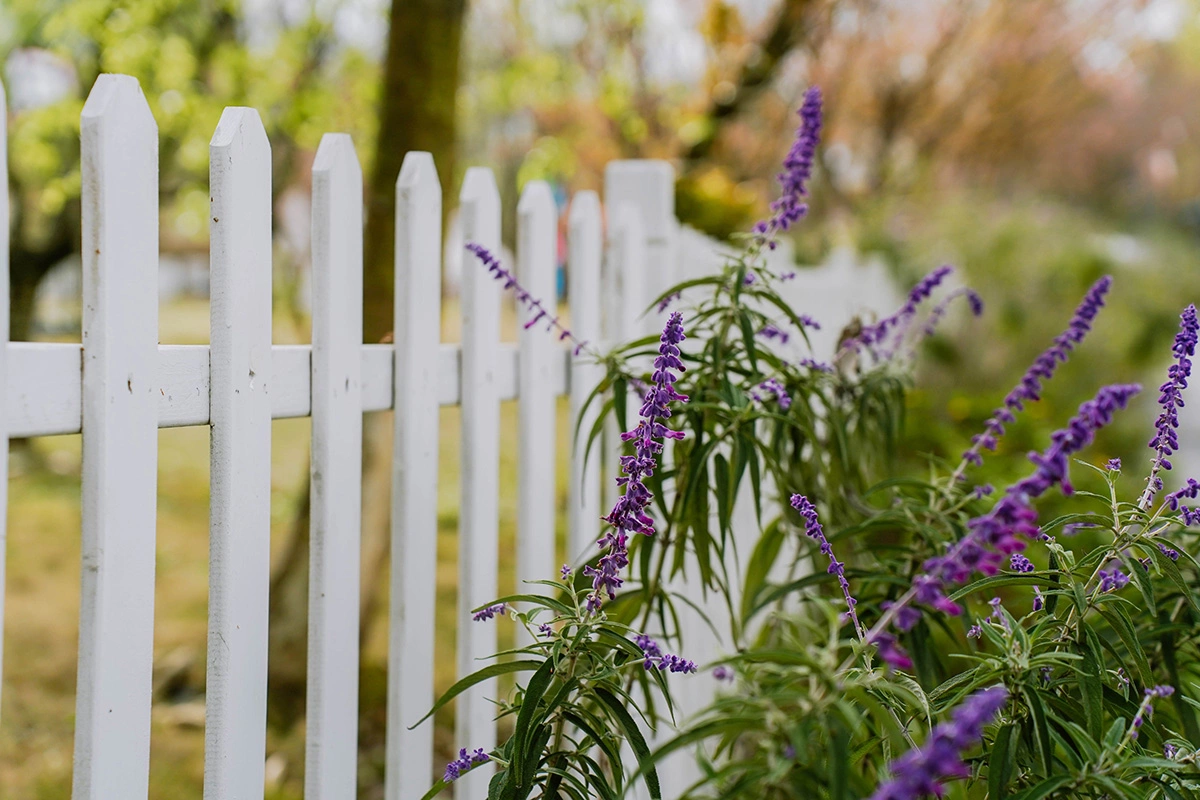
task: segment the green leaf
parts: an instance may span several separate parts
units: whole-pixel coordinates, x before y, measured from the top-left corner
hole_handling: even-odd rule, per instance
[[[1041,800],[1051,795],[1054,791],[1071,783],[1074,778],[1066,775],[1057,775],[1009,797],[1008,800]]]
[[[605,688],[596,687],[594,692],[624,730],[626,737],[638,760],[640,766],[639,770],[653,800],[661,800],[662,796],[658,776],[647,743],[636,722],[618,698]]]
[[[535,715],[541,700],[553,680],[554,674],[554,661],[548,658],[535,672],[524,691],[513,733],[514,742],[511,767],[514,776],[521,781],[526,771],[524,767],[526,759],[532,756],[535,766],[540,756],[540,751],[536,755],[526,751]],[[522,782],[521,787],[527,786]]]
[[[540,668],[544,662],[539,660],[519,660],[490,665],[461,679],[447,690],[437,701],[428,713],[407,729],[414,729],[453,699],[467,689],[490,678],[513,672],[536,670]]]
[[[1023,693],[1029,710],[1034,729],[1034,743],[1037,754],[1041,762],[1043,774],[1053,774],[1053,749],[1048,727],[1045,708],[1040,697],[1035,690],[1026,688]]]
[[[1017,745],[1020,729],[1017,724],[1008,724],[1000,728],[993,743],[992,750],[989,758],[988,781],[988,797],[993,798],[1000,798],[1006,796],[1006,789],[1015,769]]]

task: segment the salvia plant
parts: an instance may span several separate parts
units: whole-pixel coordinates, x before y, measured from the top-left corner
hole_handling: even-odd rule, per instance
[[[1105,384],[1029,457],[1026,475],[1006,488],[981,484],[972,475],[1020,415],[1050,389],[1051,378],[1096,324],[1113,281],[1106,276],[1091,286],[1065,327],[1005,398],[960,458],[920,476],[898,473],[895,458],[919,346],[959,300],[978,316],[983,302],[971,289],[951,285],[952,268],[937,268],[914,286],[897,312],[848,326],[824,361],[802,347],[819,323],[782,296],[791,274],[771,271],[766,256],[781,235],[802,218],[821,127],[821,94],[806,93],[797,136],[780,176],[782,195],[718,274],[681,283],[660,296],[646,312],[664,316],[663,333],[601,354],[579,341],[487,251],[471,249],[538,322],[608,369],[591,400],[604,406],[601,422],[577,435],[582,446],[594,446],[610,417],[624,430],[620,494],[590,561],[476,611],[474,625],[505,615],[527,630],[532,642],[452,686],[434,710],[484,679],[506,673],[528,673],[497,706],[512,732],[493,753],[463,748],[428,797],[470,769],[491,765],[490,798],[620,798],[639,782],[654,799],[662,796],[655,764],[682,750],[698,759],[700,777],[684,797],[909,800],[926,797],[1200,799],[1196,685],[1200,664],[1200,568],[1189,547],[1200,519],[1200,480],[1188,478],[1169,491],[1166,485],[1200,326],[1194,305],[1183,310],[1138,496],[1122,497],[1120,460],[1087,461],[1093,439],[1140,393],[1136,383]],[[705,665],[720,686],[713,702],[686,720],[676,719],[671,691],[698,669],[679,634],[680,584],[720,597],[727,613],[707,621],[722,632],[727,656]],[[1054,494],[1071,498],[1071,513],[1044,519],[1037,503]]]

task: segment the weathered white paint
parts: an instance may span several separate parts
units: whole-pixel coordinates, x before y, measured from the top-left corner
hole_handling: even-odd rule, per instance
[[[571,361],[570,392],[570,414],[572,437],[577,426],[579,436],[571,441],[571,472],[569,492],[569,533],[567,558],[570,563],[580,563],[599,537],[601,516],[604,512],[600,507],[600,443],[588,453],[587,441],[604,399],[598,398],[584,411],[585,402],[603,377],[603,368],[583,352]],[[602,244],[600,203],[595,191],[581,191],[574,196],[569,215],[568,270],[571,329],[577,340],[597,347],[600,339],[600,283]]]
[[[0,194],[0,387],[7,382],[7,373],[9,329],[9,233],[10,219],[8,190],[2,190]],[[3,446],[0,456],[0,688],[3,683],[3,657],[4,605],[6,565],[6,513],[7,509],[8,449],[7,442],[10,412],[6,405],[0,405],[0,442]],[[6,137],[7,115],[6,98],[3,83],[0,81],[0,186],[7,187],[7,141]],[[7,397],[0,397],[0,403],[4,403]]]
[[[157,404],[154,392],[158,329],[157,276],[158,240],[157,127],[135,78],[103,74],[93,87],[81,114],[83,254],[82,479],[82,568],[73,799],[146,798],[148,785],[155,558],[157,440]]]
[[[462,400],[460,529],[459,533],[458,674],[460,678],[476,670],[497,651],[496,621],[475,623],[471,619],[471,610],[496,599],[498,560],[499,397],[496,354],[499,337],[500,286],[472,255],[464,265],[462,300]],[[500,198],[491,170],[471,167],[466,174],[460,198],[464,239],[498,253],[500,242]],[[456,699],[456,747],[494,749],[496,742],[494,707],[488,698],[496,698],[496,681],[491,678]],[[454,795],[461,800],[486,797],[492,769],[485,763],[458,780]]]
[[[209,798],[255,798],[263,795],[267,682],[268,596],[270,576],[271,418],[270,390],[272,323],[272,210],[270,145],[257,111],[249,108],[226,108],[210,143],[210,227],[211,345],[210,351],[211,465],[209,597],[205,733],[205,796]]]
[[[558,333],[549,323],[558,316],[556,271],[557,263],[557,208],[549,185],[542,181],[532,181],[526,185],[517,208],[517,277],[528,292],[542,304],[548,316],[535,322],[536,314],[530,314],[519,339],[518,474],[517,592],[539,591],[538,587],[525,585],[527,581],[552,579],[556,572],[555,497],[557,404],[552,376]],[[524,627],[517,626],[518,645],[531,643],[530,635]]]
[[[362,175],[351,139],[347,134],[326,134],[321,140],[313,166],[312,243],[313,300],[311,512],[305,796],[308,800],[336,800],[355,796],[357,771],[360,544],[361,531],[362,447]]]
[[[439,421],[438,384],[441,289],[441,187],[431,154],[417,151],[406,156],[396,186],[394,350],[396,403],[392,489],[391,576],[385,797],[389,800],[420,798],[432,782],[433,724],[425,724],[411,731],[407,727],[423,716],[434,703],[434,653],[435,641],[438,443]]]

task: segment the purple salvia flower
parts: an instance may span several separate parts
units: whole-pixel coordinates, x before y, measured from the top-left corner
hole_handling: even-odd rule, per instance
[[[982,484],[975,487],[972,491],[973,498],[979,500],[994,493],[994,486],[990,484]]]
[[[959,297],[965,297],[973,316],[978,317],[982,315],[984,306],[983,301],[979,294],[973,290],[965,287],[954,290],[932,309],[922,331],[924,337],[932,336],[941,320],[946,314],[951,303]]]
[[[1200,326],[1195,305],[1190,305],[1181,313],[1181,324],[1172,349],[1177,361],[1168,368],[1168,380],[1161,385],[1158,401],[1162,411],[1156,422],[1156,434],[1150,441],[1148,446],[1156,451],[1146,488],[1139,500],[1139,508],[1145,510],[1149,508],[1155,494],[1161,487],[1160,470],[1171,470],[1172,466],[1168,457],[1178,450],[1178,409],[1184,405],[1182,393],[1188,384]]]
[[[495,280],[502,282],[504,289],[512,293],[517,303],[532,315],[523,325],[526,330],[545,320],[548,331],[557,331],[559,341],[568,340],[575,345],[572,353],[576,356],[586,348],[587,343],[579,340],[566,328],[561,323],[558,317],[545,307],[541,299],[534,297],[519,283],[514,274],[503,266],[498,258],[480,244],[470,242],[465,245],[466,249],[478,258]]]
[[[759,384],[755,389],[760,390],[751,392],[753,398],[757,401],[765,403],[769,398],[767,394],[760,394],[759,391],[771,395],[781,410],[786,411],[789,409],[792,402],[790,395],[780,381],[775,378],[771,378]]]
[[[458,779],[461,775],[470,770],[476,765],[490,761],[490,756],[481,749],[477,749],[470,753],[464,748],[459,750],[459,757],[447,764],[443,778],[446,783],[450,783]]]
[[[845,342],[843,347],[865,347],[882,358],[889,358],[906,333],[921,304],[932,295],[933,291],[953,272],[953,267],[946,264],[928,273],[910,290],[907,300],[901,308],[889,316],[872,325],[865,326],[858,336]],[[891,345],[885,348],[885,341],[891,338]]]
[[[771,340],[778,339],[781,344],[787,344],[790,335],[772,323],[768,323],[762,329],[758,331],[758,335],[766,339]]]
[[[682,295],[681,291],[677,291],[666,295],[660,300],[657,306],[657,313],[664,313],[674,301],[681,299]]]
[[[1040,587],[1036,586],[1033,587],[1034,597],[1032,605],[1032,609],[1035,613],[1044,609],[1044,597],[1040,591]]]
[[[565,581],[572,575],[572,569],[569,565],[565,564],[560,568],[560,573],[561,579]]]
[[[819,322],[807,314],[800,314],[799,319],[803,327],[815,330],[821,330],[821,326]]]
[[[1169,697],[1175,692],[1174,687],[1167,685],[1161,685],[1145,689],[1143,700],[1131,723],[1128,735],[1133,739],[1138,738],[1139,732],[1146,719],[1152,717],[1154,709],[1153,704],[1154,699]]]
[[[631,533],[654,535],[654,522],[646,513],[653,497],[643,481],[657,469],[657,456],[662,450],[664,438],[681,439],[684,433],[667,428],[661,421],[671,417],[670,403],[686,402],[688,398],[675,390],[676,373],[684,370],[678,346],[685,338],[681,313],[672,312],[660,338],[659,354],[654,361],[653,383],[646,390],[639,413],[640,421],[634,430],[622,434],[621,440],[634,442],[634,454],[620,457],[622,476],[616,482],[625,490],[605,519],[613,527],[597,543],[606,552],[600,557],[597,567],[585,566],[584,574],[593,579],[593,590],[587,598],[587,609],[593,613],[599,610],[605,599],[615,599],[617,590],[623,583],[620,573],[628,564],[628,538]]]
[[[983,632],[981,624],[977,623],[969,628],[966,634],[968,638],[980,638]]]
[[[781,196],[771,204],[772,217],[754,225],[755,241],[760,246],[765,244],[772,250],[775,246],[775,235],[787,230],[807,214],[808,207],[804,200],[808,194],[807,183],[811,177],[822,125],[822,99],[820,89],[814,86],[808,89],[798,113],[801,119],[794,142],[783,163],[783,171],[777,176],[782,190]]]
[[[673,654],[664,654],[656,641],[644,634],[638,634],[634,639],[635,644],[642,650],[645,658],[643,665],[646,670],[656,669],[655,670],[689,674],[698,671],[695,663]]]
[[[1010,558],[1010,567],[1014,572],[1024,573],[1033,572],[1036,568],[1029,559],[1020,553],[1013,553]]]
[[[472,619],[477,622],[482,621],[488,621],[499,615],[503,615],[507,613],[507,607],[503,604],[498,604],[486,607],[474,613]]]
[[[727,666],[723,665],[715,667],[712,671],[712,676],[715,680],[726,682],[733,681],[735,676],[733,670]]]
[[[1092,285],[1077,308],[1065,331],[1055,338],[1051,346],[1038,356],[1017,385],[1006,396],[1002,405],[985,424],[983,432],[972,438],[972,447],[963,454],[963,463],[957,472],[961,473],[967,464],[982,464],[982,450],[995,450],[998,439],[1004,434],[1006,425],[1015,421],[1015,414],[1023,410],[1026,403],[1040,400],[1043,383],[1051,378],[1059,365],[1067,360],[1069,354],[1084,338],[1091,329],[1092,323],[1104,304],[1104,299],[1112,284],[1111,276],[1103,276]]]
[[[1173,561],[1178,561],[1180,554],[1177,550],[1159,542],[1158,547],[1161,553]]]
[[[1179,747],[1169,742],[1164,744],[1163,750],[1164,758],[1172,760],[1179,754]]]
[[[541,635],[547,637],[554,635],[554,629],[548,624],[543,623],[539,625],[538,630]]]
[[[868,643],[875,647],[880,659],[892,669],[897,670],[912,670],[914,665],[910,657],[899,644],[895,636],[886,632],[878,632],[871,637]]]
[[[973,574],[996,575],[1004,556],[1024,550],[1026,540],[1039,540],[1043,535],[1036,523],[1037,515],[1029,503],[1057,484],[1067,496],[1073,492],[1068,475],[1069,458],[1091,443],[1097,431],[1109,423],[1117,410],[1126,407],[1129,401],[1141,388],[1136,384],[1104,386],[1092,400],[1086,401],[1065,428],[1052,434],[1050,447],[1043,453],[1031,453],[1028,458],[1036,467],[1034,473],[1011,486],[988,514],[969,520],[967,534],[944,555],[929,559],[923,564],[925,572],[914,579],[913,600],[955,616],[962,610],[945,596],[945,586],[965,583]]]
[[[879,787],[869,800],[913,800],[930,795],[941,796],[943,792],[942,784],[948,780],[968,777],[969,771],[961,755],[982,740],[984,727],[992,721],[1007,701],[1008,693],[1004,687],[998,686],[971,694],[953,713],[951,721],[937,725],[922,747],[910,751],[891,763],[890,768],[893,778]]]
[[[799,365],[816,372],[833,373],[834,369],[832,365],[824,362],[820,362],[810,358],[804,358],[799,361]]]
[[[1105,466],[1105,469],[1111,471],[1120,471],[1122,467],[1121,458],[1113,458],[1108,461]]]
[[[825,555],[830,562],[827,572],[835,575],[841,588],[856,633],[862,638],[864,634],[855,609],[858,601],[853,597],[849,583],[845,576],[845,565],[837,560],[821,526],[816,509],[804,495],[793,494],[790,501],[791,505],[805,519],[805,532],[808,537],[818,543],[821,553]]]
[[[1118,590],[1129,584],[1130,579],[1120,568],[1119,564],[1115,562],[1111,565],[1109,570],[1099,570],[1100,581],[1099,588],[1102,593]]]

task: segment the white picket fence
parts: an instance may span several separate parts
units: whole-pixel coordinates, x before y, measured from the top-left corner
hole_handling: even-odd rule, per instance
[[[518,578],[539,580],[556,574],[554,515],[555,397],[568,393],[576,413],[600,374],[538,328],[522,332],[517,347],[500,343],[500,286],[480,267],[463,271],[461,346],[440,344],[441,189],[429,154],[408,153],[397,186],[395,344],[362,344],[362,176],[349,136],[326,134],[313,164],[312,219],[313,318],[311,347],[271,344],[272,213],[270,145],[255,109],[226,108],[210,143],[211,346],[158,344],[158,140],[156,124],[134,77],[101,75],[82,111],[83,344],[8,343],[7,224],[0,225],[0,384],[0,435],[15,437],[82,433],[82,578],[73,797],[80,800],[134,799],[148,794],[154,614],[157,428],[211,425],[211,543],[205,753],[206,798],[262,798],[264,787],[272,418],[312,416],[312,510],[306,798],[353,798],[356,786],[361,430],[363,412],[395,408],[386,797],[418,798],[432,782],[432,723],[408,730],[433,704],[438,405],[462,406],[459,617],[496,597],[500,401],[520,397]],[[610,254],[606,261],[599,198],[583,191],[572,202],[570,224],[571,327],[582,339],[623,338],[640,331],[638,315],[649,294],[668,284],[675,227],[671,168],[660,162],[622,162],[608,171]],[[517,273],[534,294],[554,297],[557,212],[547,184],[527,185],[519,204]],[[499,250],[501,203],[491,171],[475,167],[465,175],[460,211],[465,238]],[[571,476],[570,557],[582,554],[598,535],[601,491],[597,456],[586,465],[577,451]],[[492,748],[496,740],[492,682],[459,699],[455,739],[463,746]],[[458,640],[459,675],[496,651],[496,626],[462,624]],[[487,770],[479,769],[455,785],[459,798],[486,796]],[[0,219],[8,220],[7,193],[0,193]],[[601,296],[611,299],[603,332]]]
[[[272,218],[270,145],[255,109],[226,108],[210,145],[211,346],[158,344],[158,129],[135,78],[106,74],[98,79],[82,111],[83,344],[8,343],[8,194],[0,198],[0,438],[82,433],[82,577],[73,796],[76,800],[135,800],[148,794],[155,561],[157,428],[211,425],[210,583],[205,736],[205,798],[224,800],[264,796],[272,419],[312,416],[311,544],[305,798],[341,800],[356,796],[362,412],[395,409],[392,511],[386,771],[387,800],[419,798],[434,781],[432,722],[408,730],[433,704],[439,405],[462,407],[457,674],[473,671],[497,649],[495,624],[467,624],[468,611],[497,597],[500,402],[519,398],[517,579],[544,579],[557,573],[554,501],[556,440],[555,397],[569,395],[573,420],[602,373],[538,327],[522,331],[515,347],[500,340],[501,286],[474,262],[463,265],[461,345],[440,343],[442,253],[441,186],[430,154],[408,153],[397,183],[394,344],[362,344],[362,176],[352,142],[345,134],[326,134],[316,154],[312,184],[312,346],[272,345]],[[594,342],[625,340],[660,328],[663,319],[641,313],[647,302],[677,279],[706,273],[718,265],[715,244],[679,226],[674,216],[673,169],[663,161],[620,161],[606,169],[607,221],[595,192],[576,193],[568,216],[570,324],[578,338]],[[803,273],[790,289],[799,308],[819,311],[828,336],[863,306],[888,306],[894,294],[880,267],[864,271],[846,262]],[[534,295],[554,298],[558,212],[548,185],[532,181],[518,203],[516,273]],[[582,447],[572,452],[566,559],[576,563],[591,552],[616,484],[602,477],[599,451],[585,464]],[[467,171],[458,208],[463,238],[500,250],[500,200],[491,170]],[[454,746],[490,749],[496,744],[492,680],[458,699]],[[682,610],[687,656],[703,664],[721,648],[699,616]],[[666,796],[678,794],[697,773],[682,752],[660,769]],[[684,712],[701,707],[714,689],[710,676],[696,674],[677,698]],[[480,767],[454,784],[456,798],[483,798],[491,770]],[[0,513],[0,627],[3,620],[3,518]],[[6,507],[7,461],[0,458],[0,509]],[[0,86],[0,150],[7,153],[3,90]],[[580,427],[589,431],[597,412],[593,406]]]

